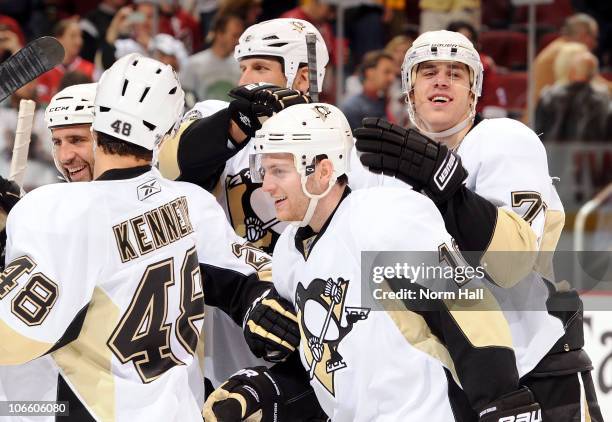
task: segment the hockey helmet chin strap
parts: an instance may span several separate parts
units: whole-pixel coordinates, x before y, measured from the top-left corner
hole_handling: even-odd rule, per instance
[[[309,204],[302,220],[300,221],[291,222],[291,224],[295,225],[299,227],[303,227],[308,226],[313,216],[319,200],[325,196],[329,193],[336,182],[336,178],[332,177],[329,182],[329,185],[323,193],[316,195],[309,192],[306,186],[308,176],[302,174],[301,178],[301,182],[302,190],[306,196],[310,198]]]
[[[461,131],[462,130],[474,121],[475,114],[472,110],[469,115],[462,121],[454,126],[450,128],[440,132],[432,132],[422,129],[418,124],[419,131],[424,135],[430,138],[435,139],[441,139],[449,137]]]

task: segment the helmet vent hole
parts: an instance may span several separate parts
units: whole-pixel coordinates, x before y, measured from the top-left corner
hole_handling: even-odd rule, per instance
[[[455,47],[451,47],[451,52],[452,54],[456,54],[457,52],[457,48]]]
[[[156,127],[157,126],[149,122],[143,120],[143,123],[149,130],[154,131]]]
[[[122,88],[122,92],[121,95],[124,96],[129,82],[126,78],[124,81],[124,83]]]
[[[303,126],[306,126],[307,124],[304,120],[302,123]]]
[[[288,44],[289,43],[284,42],[280,42],[280,43],[269,44],[270,47],[282,47]]]
[[[170,94],[172,95],[176,93],[177,89],[176,85],[175,87],[170,90],[169,93]]]
[[[134,66],[136,66],[138,64],[138,60],[136,60],[131,64]]]
[[[83,105],[79,105],[75,107],[75,111],[79,111],[84,109],[84,106]]]
[[[150,87],[146,87],[144,90],[142,95],[139,101],[140,102],[142,103],[144,99],[148,93],[150,89]]]
[[[275,35],[272,35],[262,38],[262,40],[268,40],[279,39],[279,37]]]
[[[108,107],[100,106],[100,112],[106,112],[110,111],[110,108]]]
[[[161,68],[158,68],[155,73],[158,74],[162,73],[161,72]]]
[[[431,46],[431,52],[433,53],[437,53],[437,46]]]
[[[72,97],[61,97],[59,98],[55,99],[58,100],[72,99]]]

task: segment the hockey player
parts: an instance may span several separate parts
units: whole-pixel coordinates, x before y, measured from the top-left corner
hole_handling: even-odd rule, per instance
[[[406,54],[402,70],[402,79],[410,117],[418,132],[404,129],[380,119],[365,119],[363,128],[355,130],[356,144],[362,163],[372,171],[397,177],[431,198],[440,210],[447,228],[470,263],[487,265],[488,278],[499,287],[492,287],[494,294],[499,298],[511,327],[522,384],[531,388],[543,409],[544,420],[565,421],[576,420],[602,421],[590,373],[592,364],[583,350],[582,321],[579,300],[574,292],[555,292],[555,286],[533,272],[539,250],[551,252],[555,249],[564,221],[563,208],[549,176],[546,153],[536,134],[520,122],[509,119],[480,119],[474,112],[482,86],[482,65],[472,44],[462,34],[446,31],[432,31],[420,35]],[[546,312],[546,305],[560,296],[573,298],[574,303],[563,318],[557,318]],[[563,398],[559,398],[553,391],[564,391]]]
[[[45,111],[45,119],[52,136],[54,161],[57,168],[66,181],[90,181],[93,174],[93,141],[90,129],[94,114],[94,101],[97,83],[70,86],[57,93],[52,99]],[[59,389],[66,385],[59,372],[57,366],[50,356],[44,356],[22,365],[0,367],[1,400],[12,401],[52,401],[57,399]],[[0,205],[7,215],[20,197],[20,188],[0,176],[0,190],[3,199]],[[33,416],[21,415],[13,416],[14,422],[43,421],[44,416]],[[77,412],[78,401],[71,398],[70,403],[73,412]],[[47,416],[46,420],[53,421],[55,416]]]
[[[261,190],[261,185],[251,181],[248,169],[248,152],[252,137],[264,118],[290,105],[308,102],[308,78],[306,33],[316,34],[316,70],[319,90],[321,89],[329,56],[320,32],[309,22],[297,19],[275,19],[251,26],[243,33],[235,50],[235,58],[239,61],[242,73],[239,86],[229,93],[234,99],[229,103],[213,100],[197,103],[193,109],[185,115],[177,136],[163,143],[160,148],[159,167],[162,174],[168,178],[195,183],[215,194],[237,234],[247,239],[251,243],[271,254],[277,238],[287,225],[275,218],[273,205]],[[263,364],[262,360],[255,358],[243,340],[244,334],[222,313],[212,309],[206,314],[205,325],[210,336],[206,341],[207,355],[215,359],[207,359],[206,374],[215,387],[240,368]],[[264,350],[259,350],[255,355],[269,359]],[[256,346],[253,341],[248,340],[251,350]],[[223,353],[227,349],[232,349],[232,354]],[[247,326],[247,339],[251,334]]]
[[[93,142],[90,128],[93,120],[94,102],[97,83],[72,85],[57,93],[51,100],[45,111],[45,121],[52,134],[53,150],[53,155],[56,166],[66,181],[91,181],[93,177]]]
[[[499,399],[480,403],[481,421],[513,420],[521,415],[537,417],[539,407],[528,389],[515,390],[518,381],[511,344],[510,331],[500,311],[468,312],[440,311],[428,320],[408,308],[372,309],[364,306],[366,289],[361,284],[361,251],[434,251],[437,259],[439,250],[452,248],[452,241],[433,202],[407,188],[381,187],[351,191],[348,185],[349,158],[353,143],[350,127],[344,115],[334,106],[314,103],[290,107],[266,121],[253,142],[250,171],[253,178],[263,178],[263,189],[274,201],[277,219],[295,223],[282,233],[274,249],[275,286],[280,294],[293,302],[297,310],[301,336],[300,357],[321,405],[332,421],[474,421],[478,418],[453,380],[458,378],[465,389],[479,387],[482,393],[475,401],[482,401],[487,393]],[[278,405],[277,396],[283,385],[262,366],[238,372],[208,398],[205,408],[205,420],[244,420],[254,412],[262,411],[262,421],[283,420],[283,407]],[[486,317],[490,325],[481,329],[477,319]]]
[[[270,259],[235,235],[213,197],[192,185],[166,181],[150,166],[154,148],[173,128],[183,108],[183,93],[172,69],[152,59],[130,54],[115,63],[100,79],[95,102],[96,114],[92,127],[95,143],[94,182],[48,185],[29,193],[16,204],[8,217],[6,267],[0,278],[0,329],[2,337],[0,364],[19,364],[49,353],[60,369],[65,385],[58,392],[58,401],[74,394],[84,405],[84,414],[70,414],[76,420],[200,420],[203,391],[194,391],[187,380],[198,348],[204,308],[204,295],[208,304],[221,307],[239,323],[251,321],[259,297],[270,298],[271,285],[258,281],[258,271],[265,270]],[[280,321],[295,318],[277,301]]]

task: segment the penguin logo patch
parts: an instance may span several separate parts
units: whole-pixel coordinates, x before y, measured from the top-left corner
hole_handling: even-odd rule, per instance
[[[340,278],[314,279],[306,289],[302,283],[298,283],[295,300],[298,311],[298,319],[300,328],[302,349],[306,360],[310,379],[316,378],[320,383],[330,394],[335,395],[334,380],[335,372],[347,367],[347,363],[338,351],[338,347],[341,342],[352,329],[354,324],[368,318],[370,308],[351,307],[345,306],[345,302],[349,281],[339,277]]]
[[[252,182],[249,169],[244,169],[237,174],[227,176],[225,182],[227,208],[229,212],[231,224],[238,235],[245,238],[252,244],[268,253],[272,253],[274,245],[280,234],[287,227],[288,223],[277,219],[274,204],[266,193],[262,191],[261,184]]]
[[[313,107],[314,112],[317,114],[317,118],[319,118],[325,121],[327,117],[331,114],[331,110],[326,106],[320,105],[318,105]]]
[[[295,30],[301,33],[302,32],[303,32],[306,27],[304,24],[298,21],[292,21],[291,24],[293,26],[293,30]]]

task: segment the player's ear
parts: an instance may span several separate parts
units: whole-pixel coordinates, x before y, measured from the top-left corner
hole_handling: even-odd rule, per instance
[[[319,169],[319,183],[325,190],[329,184],[330,180],[333,175],[333,171],[334,169],[332,161],[326,158],[320,161],[318,165]]]
[[[294,80],[292,88],[298,90],[303,93],[307,93],[309,88],[308,71],[308,66],[303,66],[298,69],[296,76]]]

